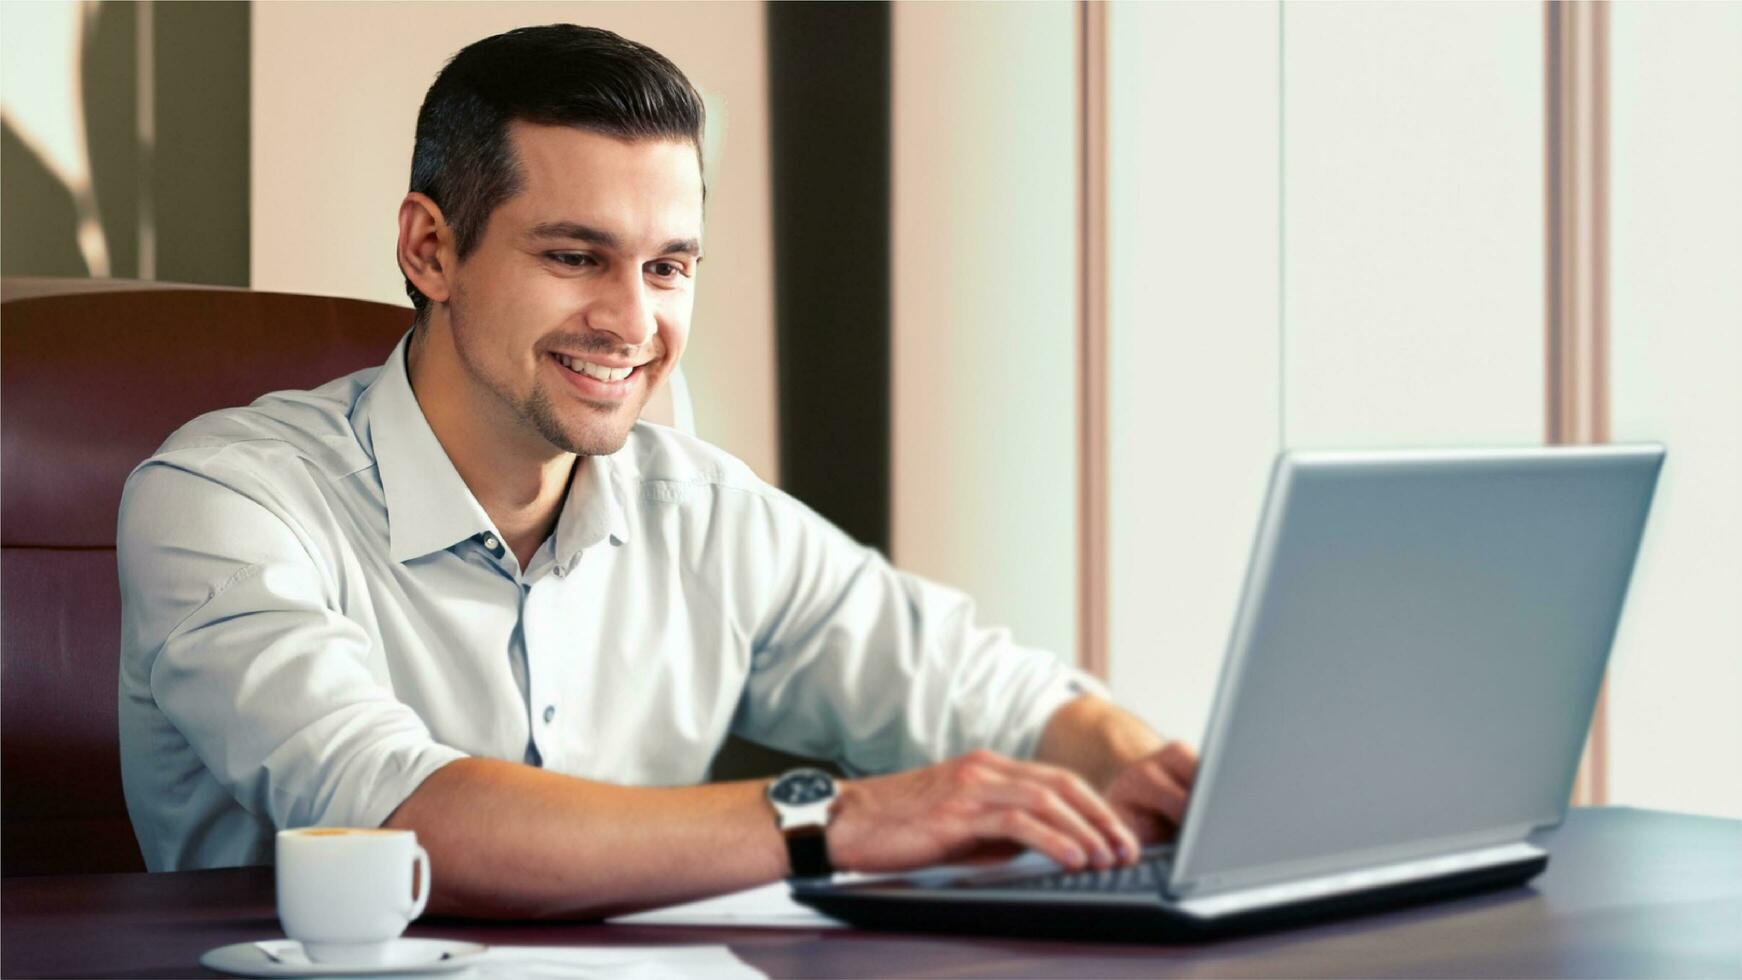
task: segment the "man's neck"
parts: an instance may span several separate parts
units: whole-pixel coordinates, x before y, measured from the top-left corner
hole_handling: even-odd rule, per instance
[[[435,436],[460,476],[514,552],[523,571],[554,528],[576,468],[577,456],[557,450],[541,437],[527,433],[493,395],[479,390],[460,362],[446,332],[424,327],[408,348],[406,366],[413,393]]]

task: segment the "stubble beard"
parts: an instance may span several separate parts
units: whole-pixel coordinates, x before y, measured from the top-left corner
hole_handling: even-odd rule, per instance
[[[535,382],[533,390],[518,407],[520,416],[529,422],[549,443],[569,453],[585,456],[614,454],[624,446],[633,423],[633,415],[630,423],[613,429],[606,429],[603,424],[592,431],[573,432],[566,427],[545,388]]]
[[[461,297],[457,291],[449,303],[449,321],[456,351],[466,372],[486,388],[524,424],[529,426],[553,446],[565,452],[582,456],[611,455],[621,450],[651,390],[644,380],[641,384],[641,402],[629,416],[628,424],[619,424],[616,417],[623,409],[603,416],[599,425],[589,426],[584,422],[576,426],[565,421],[541,379],[535,375],[530,392],[523,397],[517,395],[506,381],[492,376],[468,344],[471,332]]]

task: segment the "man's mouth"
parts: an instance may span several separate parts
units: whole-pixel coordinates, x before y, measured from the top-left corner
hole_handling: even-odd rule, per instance
[[[625,381],[641,369],[646,364],[613,364],[588,360],[565,354],[553,352],[551,356],[569,373],[607,384],[618,384]]]

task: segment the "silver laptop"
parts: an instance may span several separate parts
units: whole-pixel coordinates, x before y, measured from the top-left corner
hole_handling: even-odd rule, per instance
[[[830,915],[869,927],[1168,941],[1368,910],[1522,883],[1545,868],[1548,854],[1525,838],[1564,816],[1664,453],[1651,445],[1477,451],[1289,452],[1277,458],[1202,750],[1199,774],[1176,845],[1152,848],[1135,867],[1070,873],[1031,853],[1004,866],[940,868],[871,880],[795,882],[794,897]]]

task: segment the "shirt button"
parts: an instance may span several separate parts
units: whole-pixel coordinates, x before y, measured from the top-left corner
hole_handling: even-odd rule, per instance
[[[556,709],[554,705],[549,705],[544,709],[542,717],[544,722],[548,724],[552,722],[556,713]]]

